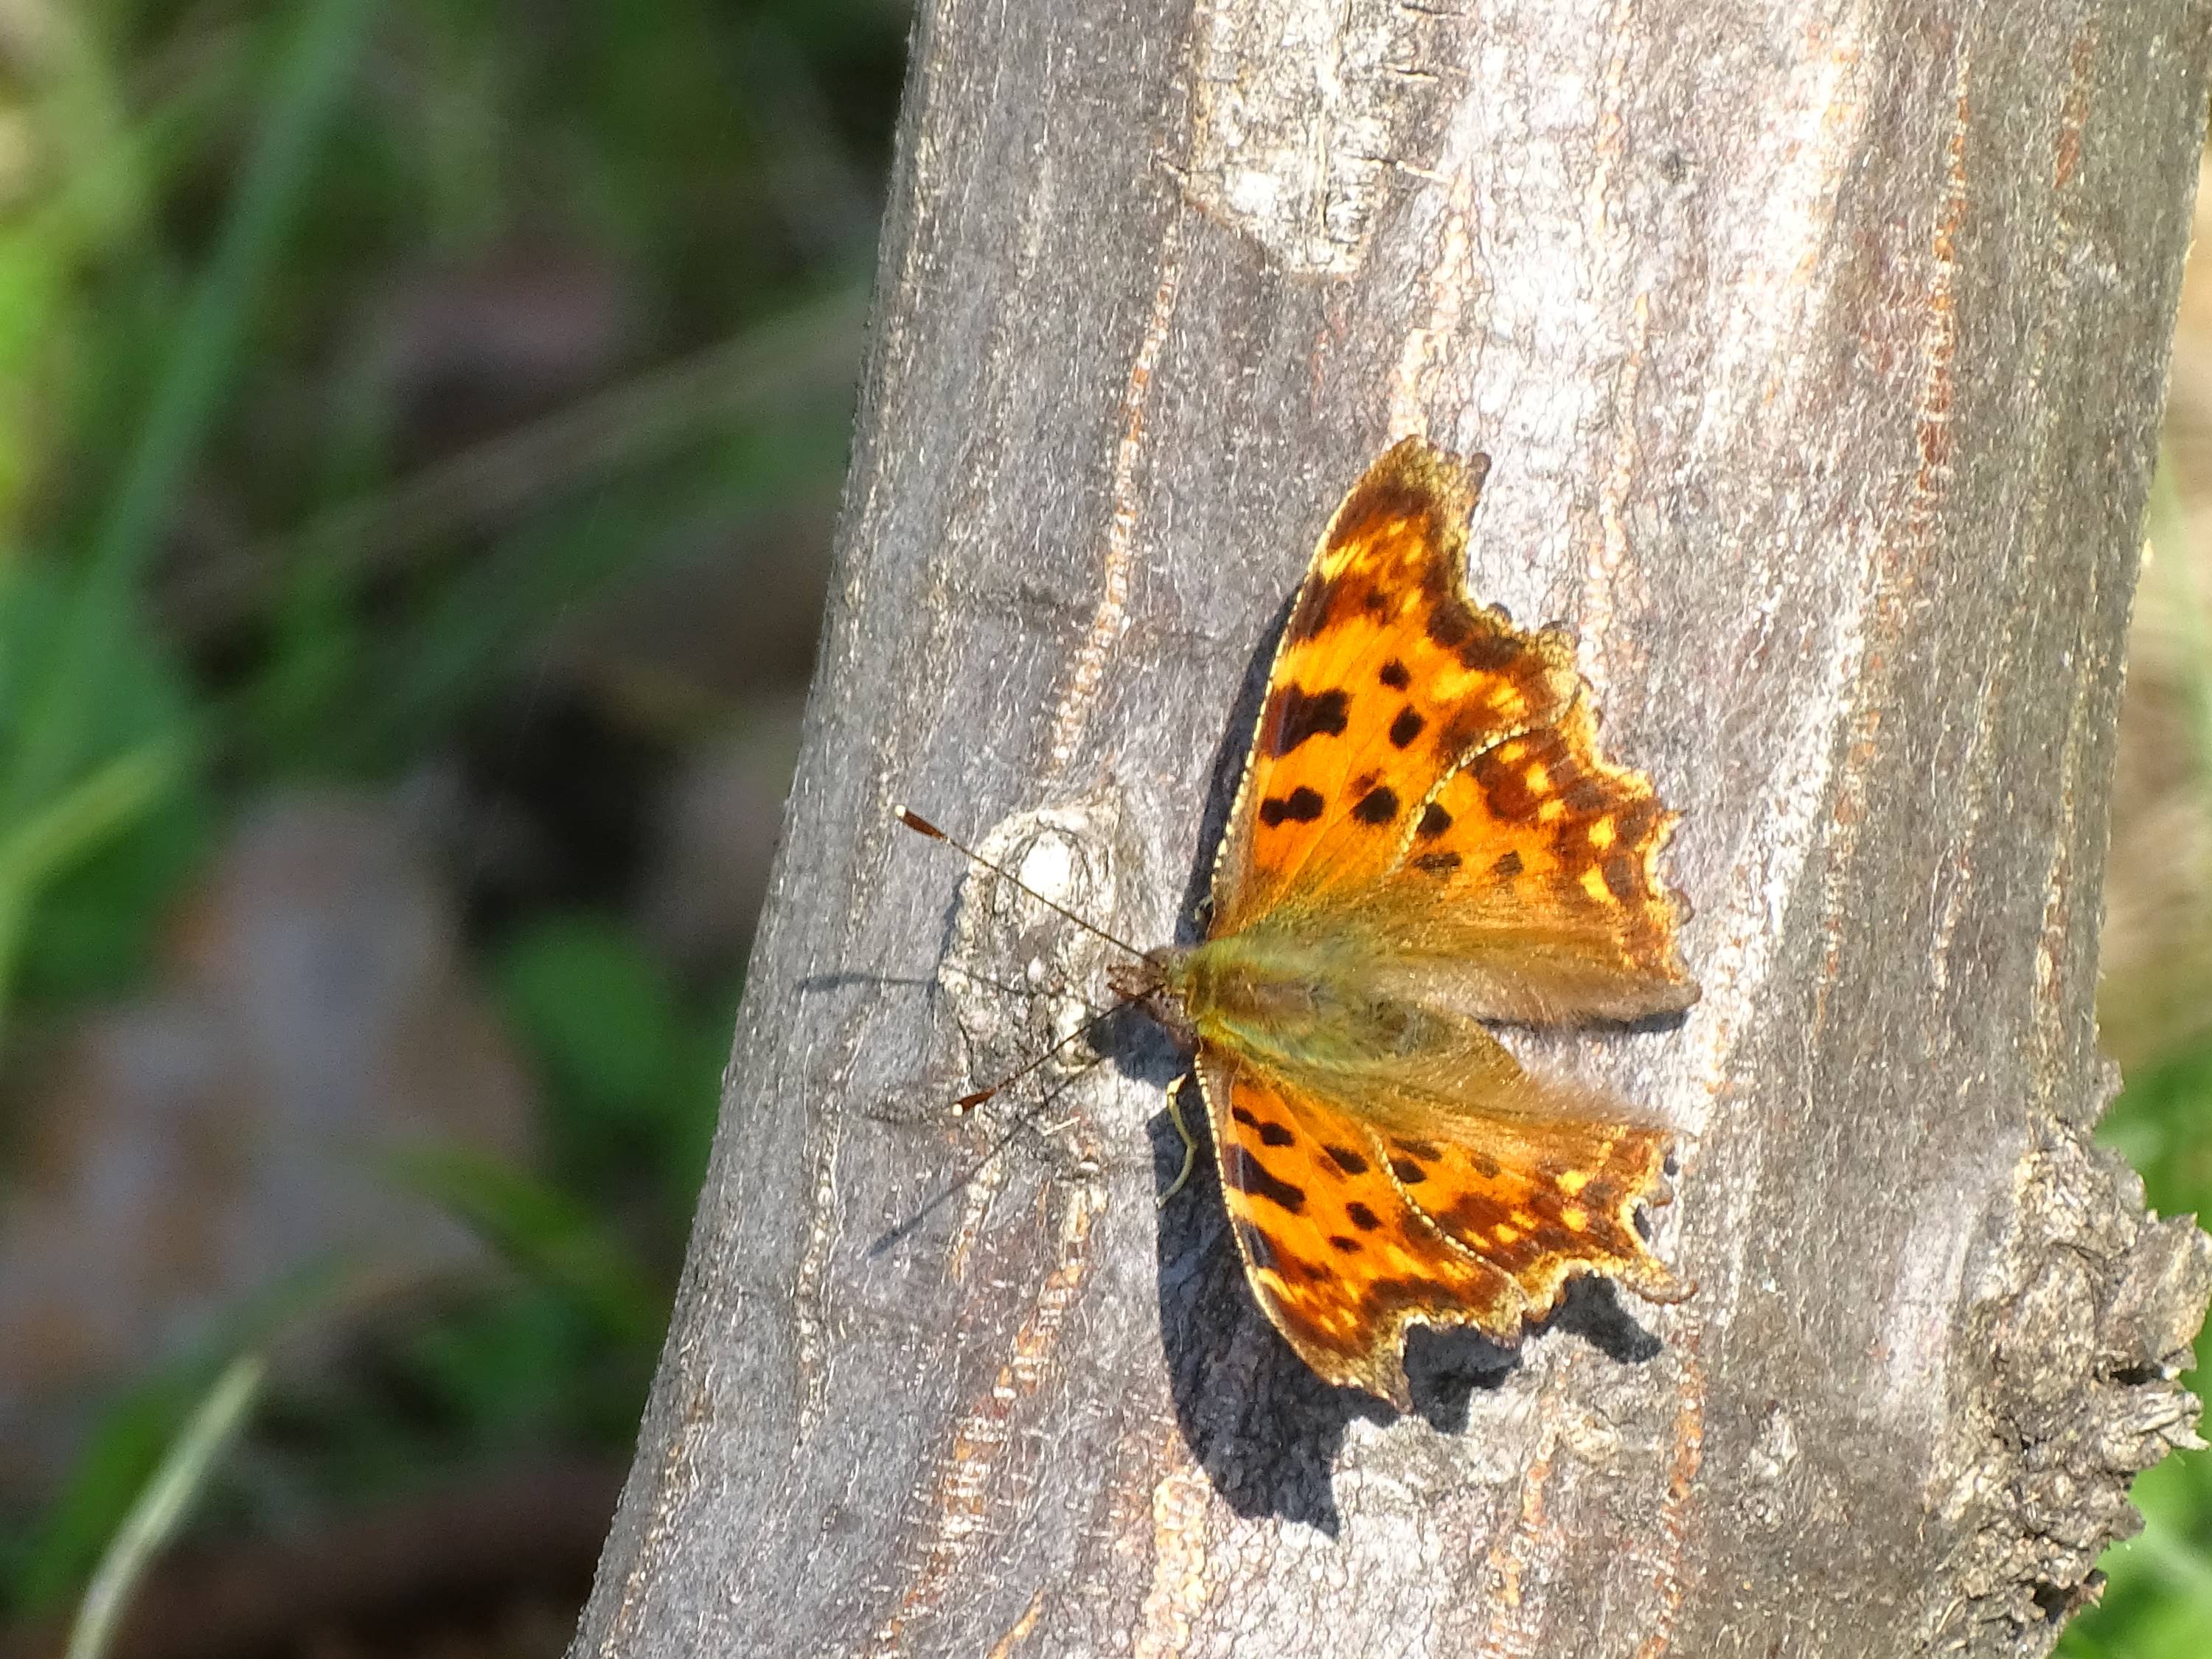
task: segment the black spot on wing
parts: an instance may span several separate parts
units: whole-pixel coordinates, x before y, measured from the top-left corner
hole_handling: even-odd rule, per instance
[[[1286,798],[1270,798],[1261,800],[1259,813],[1261,821],[1269,827],[1275,827],[1285,821],[1309,823],[1320,818],[1325,804],[1323,798],[1310,787],[1300,786]]]
[[[1306,1196],[1303,1189],[1273,1175],[1257,1161],[1243,1146],[1231,1146],[1224,1163],[1231,1185],[1240,1192],[1265,1199],[1293,1214],[1303,1211]]]
[[[1328,1242],[1332,1248],[1344,1255],[1354,1255],[1361,1253],[1364,1248],[1357,1239],[1340,1234],[1329,1235]]]
[[[1364,1231],[1373,1231],[1381,1228],[1382,1223],[1366,1205],[1356,1200],[1347,1205],[1346,1213],[1356,1227]]]
[[[1427,1170],[1419,1164],[1408,1158],[1394,1157],[1389,1159],[1389,1165],[1393,1173],[1401,1183],[1410,1186],[1425,1182],[1427,1176]]]
[[[1329,1145],[1323,1147],[1326,1154],[1344,1174],[1358,1176],[1367,1172],[1370,1167],[1367,1160],[1358,1152],[1347,1148]]]
[[[1410,745],[1420,734],[1427,724],[1425,718],[1415,709],[1408,706],[1400,713],[1389,729],[1388,737],[1395,747],[1403,749]]]
[[[1447,851],[1420,855],[1411,860],[1412,867],[1426,873],[1439,876],[1447,875],[1459,867],[1462,860],[1459,853]]]
[[[1372,788],[1363,796],[1353,808],[1352,816],[1359,822],[1371,825],[1386,824],[1395,820],[1399,811],[1399,799],[1395,792],[1384,786]]]
[[[1423,838],[1432,839],[1443,834],[1450,828],[1454,821],[1452,815],[1437,802],[1431,801],[1427,805],[1417,826],[1417,834]]]
[[[1290,1130],[1280,1124],[1261,1118],[1240,1104],[1232,1107],[1232,1115],[1236,1121],[1255,1133],[1264,1145],[1273,1147],[1284,1147],[1294,1144],[1295,1137]]]
[[[1412,684],[1410,673],[1403,662],[1393,658],[1384,665],[1378,676],[1382,684],[1394,690],[1403,691]]]
[[[1510,879],[1518,876],[1523,870],[1523,860],[1517,850],[1509,850],[1498,857],[1492,866],[1492,874],[1501,879]]]
[[[1276,758],[1287,754],[1315,737],[1340,735],[1347,727],[1349,696],[1342,689],[1334,689],[1312,696],[1295,684],[1283,687],[1272,702],[1266,721],[1266,748]]]

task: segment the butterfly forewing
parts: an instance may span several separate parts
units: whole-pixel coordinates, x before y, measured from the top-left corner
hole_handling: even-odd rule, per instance
[[[1395,855],[1428,789],[1470,750],[1554,719],[1574,697],[1577,684],[1571,647],[1562,634],[1520,634],[1495,612],[1474,609],[1464,593],[1465,520],[1477,494],[1480,476],[1416,440],[1407,440],[1381,458],[1334,515],[1287,619],[1215,881],[1216,930],[1231,931],[1273,907],[1294,887],[1332,884],[1378,873]]]

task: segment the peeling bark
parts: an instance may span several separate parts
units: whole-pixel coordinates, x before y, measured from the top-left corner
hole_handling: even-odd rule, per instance
[[[2212,1250],[2191,1224],[2147,1218],[2135,1179],[2087,1136],[2108,1091],[2090,1008],[2120,659],[2206,103],[2207,3],[1674,5],[1188,0],[991,7],[942,0],[918,24],[869,372],[817,687],[676,1321],[577,1654],[2043,1654],[2127,1510],[2126,1479],[2191,1436],[2196,1406],[2173,1380],[2212,1287]],[[1316,1383],[1251,1305],[1210,1179],[1155,1214],[1181,1150],[1160,1109],[1176,1057],[1134,1019],[1109,1028],[1103,1065],[1040,1073],[1042,1092],[957,1119],[939,1103],[1037,1052],[1103,992],[1101,945],[892,826],[894,799],[981,838],[1105,927],[1148,945],[1188,932],[1282,605],[1337,495],[1390,437],[1412,429],[1494,460],[1470,556],[1476,595],[1575,626],[1613,753],[1686,811],[1670,866],[1698,909],[1684,944],[1707,994],[1678,1026],[1522,1043],[1663,1107],[1689,1139],[1666,1248],[1700,1286],[1682,1307],[1645,1309],[1591,1285],[1511,1353],[1465,1336],[1416,1341],[1413,1415]]]

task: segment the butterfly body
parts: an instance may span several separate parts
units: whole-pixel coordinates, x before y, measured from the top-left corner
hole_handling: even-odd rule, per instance
[[[1441,1106],[1486,1097],[1496,1079],[1497,1042],[1464,1012],[1465,1001],[1448,974],[1427,973],[1346,929],[1334,929],[1317,942],[1258,928],[1208,941],[1168,962],[1163,988],[1180,1004],[1185,1021],[1200,1043],[1312,1090],[1371,1103],[1365,1109],[1379,1113],[1394,1097]]]
[[[1659,879],[1656,860],[1673,822],[1646,780],[1598,757],[1594,710],[1562,630],[1518,631],[1500,611],[1475,609],[1464,592],[1464,528],[1487,461],[1467,463],[1410,438],[1382,455],[1346,498],[1322,538],[1289,617],[1217,866],[1207,937],[1149,957],[1136,986],[1193,1038],[1231,1224],[1257,1300],[1294,1349],[1322,1376],[1407,1405],[1402,1340],[1409,1324],[1469,1325],[1504,1342],[1550,1310],[1575,1273],[1601,1272],[1656,1301],[1687,1294],[1644,1237],[1644,1206],[1667,1203],[1670,1134],[1598,1089],[1527,1073],[1484,1024],[1584,1024],[1679,1012],[1698,994],[1674,945],[1685,906]]]

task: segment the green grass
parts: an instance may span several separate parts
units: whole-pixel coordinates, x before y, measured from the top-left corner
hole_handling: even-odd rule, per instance
[[[256,1353],[234,1359],[198,1404],[112,1536],[88,1583],[66,1650],[66,1659],[96,1659],[107,1650],[133,1587],[165,1541],[180,1526],[222,1450],[245,1419],[263,1381],[266,1363]]]

